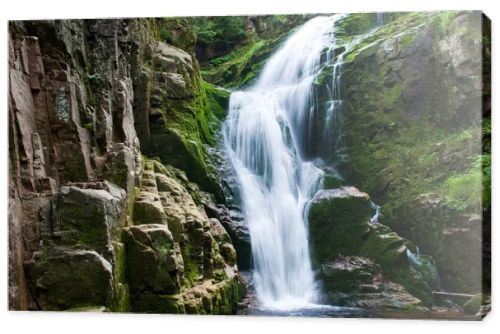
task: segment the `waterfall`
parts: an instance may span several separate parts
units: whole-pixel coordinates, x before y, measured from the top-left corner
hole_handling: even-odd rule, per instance
[[[318,294],[309,254],[306,209],[307,203],[321,186],[323,171],[305,158],[304,143],[308,141],[309,132],[303,124],[309,124],[314,112],[313,82],[320,69],[323,50],[334,46],[333,27],[340,14],[327,17],[316,17],[310,20],[288,38],[285,42],[268,61],[254,86],[245,91],[231,93],[228,116],[224,124],[224,141],[227,154],[238,180],[243,212],[250,233],[254,263],[254,280],[257,299],[263,306],[282,309],[300,307],[317,302]]]
[[[378,27],[382,26],[385,22],[385,13],[381,12],[377,12],[376,15],[376,26]]]

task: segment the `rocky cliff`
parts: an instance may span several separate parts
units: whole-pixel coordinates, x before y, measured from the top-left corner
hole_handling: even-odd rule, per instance
[[[488,225],[482,223],[488,221],[489,199],[489,152],[482,149],[482,136],[489,131],[488,103],[483,104],[483,92],[487,93],[488,61],[481,49],[482,42],[488,43],[487,28],[482,27],[482,14],[478,12],[458,12],[395,14],[386,18],[387,22],[373,33],[362,29],[357,33],[366,34],[347,54],[344,70],[345,96],[345,149],[346,159],[341,166],[348,180],[370,194],[375,202],[382,206],[382,221],[419,246],[421,251],[435,257],[444,289],[451,291],[477,293],[484,287],[481,277],[483,258],[489,255],[481,250],[483,230],[488,234]]]
[[[146,19],[118,19],[11,22],[9,28],[9,298],[9,308],[15,310],[55,310],[82,309],[116,311],[233,314],[243,292],[236,264],[236,254],[228,234],[217,218],[208,218],[204,208],[224,203],[224,197],[216,169],[206,153],[214,144],[215,114],[222,109],[226,94],[202,81],[194,52],[194,36],[188,29],[184,33],[192,36],[193,42],[175,46],[161,41],[160,31],[179,31],[179,26],[165,26],[162,20]]]

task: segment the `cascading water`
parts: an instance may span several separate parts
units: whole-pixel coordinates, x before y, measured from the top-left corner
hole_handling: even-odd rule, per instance
[[[332,31],[335,23],[341,16],[314,17],[287,39],[283,46],[270,58],[256,84],[248,90],[235,92],[231,95],[228,116],[224,128],[224,140],[228,156],[232,164],[238,180],[244,215],[250,232],[254,264],[254,279],[256,292],[259,302],[264,306],[282,309],[305,306],[317,301],[317,291],[309,255],[306,210],[307,203],[321,185],[323,172],[304,158],[303,146],[309,134],[304,125],[308,123],[314,108],[312,100],[313,82],[319,71],[321,54],[327,48],[331,48],[334,42]]]

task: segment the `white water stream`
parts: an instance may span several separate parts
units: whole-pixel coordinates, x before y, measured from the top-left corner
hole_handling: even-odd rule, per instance
[[[224,142],[238,180],[244,216],[250,232],[254,264],[254,278],[256,294],[262,306],[283,309],[306,306],[315,303],[318,295],[310,260],[305,206],[321,185],[323,172],[310,161],[305,161],[301,147],[308,134],[303,128],[313,111],[312,100],[313,82],[320,69],[320,57],[325,48],[331,48],[334,44],[333,28],[340,15],[325,17],[315,17],[306,23],[288,38],[282,46],[267,62],[256,84],[248,90],[235,92],[231,95],[228,115],[224,129]]]

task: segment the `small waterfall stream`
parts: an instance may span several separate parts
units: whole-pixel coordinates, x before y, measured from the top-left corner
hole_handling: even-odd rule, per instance
[[[243,212],[250,232],[254,264],[254,279],[257,298],[263,306],[281,309],[300,307],[317,302],[318,293],[311,265],[308,244],[307,221],[305,214],[306,204],[321,185],[323,172],[304,158],[304,144],[308,139],[307,125],[314,109],[312,100],[313,82],[320,69],[320,60],[322,52],[334,44],[333,27],[340,14],[327,17],[316,17],[310,20],[288,38],[282,46],[267,62],[256,84],[246,91],[235,92],[231,95],[228,115],[224,129],[224,139],[227,152],[237,177],[242,200]]]

